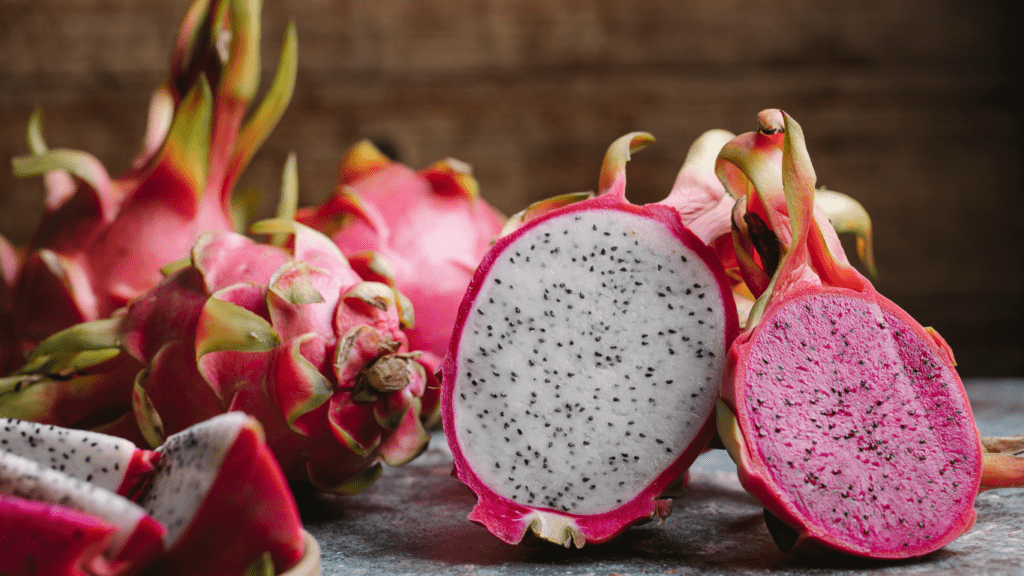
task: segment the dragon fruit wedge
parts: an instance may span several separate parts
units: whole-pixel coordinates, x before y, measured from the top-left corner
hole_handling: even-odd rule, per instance
[[[158,457],[157,453],[146,449],[140,449],[130,441],[105,434],[19,420],[0,418],[0,449],[26,458],[126,497],[132,497],[149,478]]]
[[[212,576],[237,576],[268,551],[274,566],[287,569],[303,556],[304,535],[295,502],[280,468],[266,445],[262,428],[256,420],[240,412],[232,412],[207,420],[172,436],[157,450],[161,457],[158,470],[138,501],[151,517],[168,527],[164,539],[167,552],[149,574]]]
[[[981,444],[964,389],[954,367],[952,353],[937,333],[922,326],[885,297],[831,248],[826,239],[835,234],[814,213],[815,178],[800,125],[778,110],[761,112],[759,132],[741,136],[722,149],[719,166],[724,182],[768,207],[769,224],[782,241],[781,259],[767,287],[752,310],[748,329],[736,339],[729,354],[719,407],[719,434],[737,464],[742,485],[764,505],[767,525],[781,548],[798,552],[836,551],[852,555],[889,559],[915,557],[939,549],[970,528],[976,518],[973,504],[983,472]]]
[[[261,105],[242,123],[259,85],[260,0],[196,0],[180,30],[168,81],[153,94],[143,149],[125,174],[112,179],[97,158],[83,151],[48,148],[41,135],[41,113],[33,113],[28,132],[30,154],[11,160],[16,176],[45,176],[46,207],[16,278],[12,279],[10,339],[18,354],[24,355],[43,339],[78,322],[104,318],[161,280],[160,267],[182,258],[203,231],[235,229],[231,195],[236,179],[278,120],[291,96],[296,74],[296,44],[294,28],[288,30],[277,75]]]
[[[542,203],[511,219],[513,231],[499,239],[482,261],[463,300],[448,354],[442,364],[442,418],[454,458],[455,474],[477,494],[478,502],[469,517],[506,542],[519,543],[527,534],[568,547],[607,541],[634,523],[667,516],[671,509],[670,491],[714,434],[714,407],[728,345],[738,330],[735,308],[725,274],[713,251],[683,226],[678,211],[666,205],[633,206],[625,199],[625,165],[631,153],[653,141],[647,133],[631,133],[613,143],[604,159],[599,196],[581,201],[571,195]]]
[[[411,348],[427,352],[427,360],[439,361],[445,353],[461,299],[476,267],[501,229],[504,218],[479,196],[479,186],[468,165],[455,159],[442,160],[418,172],[390,160],[368,141],[364,140],[353,146],[340,163],[338,184],[333,195],[318,207],[299,210],[297,220],[329,235],[366,278],[391,284],[408,297],[416,310],[417,324],[407,332]]]
[[[134,300],[120,315],[71,327],[41,342],[19,373],[0,380],[0,416],[69,419],[77,427],[90,427],[158,447],[166,436],[228,411],[241,410],[258,418],[266,432],[269,444],[289,480],[332,491],[351,492],[365,488],[381,471],[381,462],[399,466],[423,452],[429,439],[422,422],[437,414],[440,390],[432,371],[419,362],[419,353],[408,349],[404,328],[413,324],[412,306],[398,291],[382,283],[362,280],[330,238],[292,220],[275,219],[256,223],[251,230],[281,240],[281,245],[261,244],[235,232],[208,232],[195,243],[190,260],[179,263],[160,284]]]
[[[89,483],[10,452],[0,451],[0,545],[0,561],[4,570],[18,575],[41,574],[54,575],[137,574],[160,555],[163,548],[162,539],[166,530],[135,503],[106,489]]]

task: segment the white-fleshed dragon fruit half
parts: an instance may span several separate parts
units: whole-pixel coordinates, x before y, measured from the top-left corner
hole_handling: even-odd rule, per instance
[[[672,508],[669,493],[713,435],[715,401],[728,345],[738,330],[736,312],[726,277],[713,251],[684,226],[676,209],[663,205],[634,206],[625,199],[625,165],[631,153],[653,141],[647,133],[632,133],[614,142],[603,161],[599,196],[581,201],[573,194],[540,204],[510,219],[510,233],[500,238],[481,263],[463,300],[449,351],[442,365],[442,417],[454,458],[455,474],[475,492],[479,500],[469,517],[506,542],[518,543],[528,534],[568,547],[607,541],[635,523],[666,516]]]
[[[29,155],[12,159],[15,176],[43,176],[46,189],[45,211],[14,278],[9,278],[10,297],[8,330],[14,333],[0,336],[0,364],[14,364],[44,338],[76,323],[104,318],[161,280],[160,267],[182,258],[203,231],[236,229],[232,194],[236,180],[279,119],[291,97],[295,79],[297,44],[294,27],[288,27],[278,72],[261,104],[246,118],[260,84],[260,0],[196,0],[183,21],[173,56],[169,79],[153,95],[143,148],[127,172],[113,179],[95,156],[83,151],[48,147],[42,138],[41,113],[34,113],[28,128]],[[0,329],[4,328],[4,311],[0,309]],[[10,259],[0,255],[6,269]]]
[[[934,330],[925,328],[874,289],[869,281],[852,268],[829,240],[836,235],[814,211],[815,177],[800,125],[777,109],[760,113],[760,129],[723,147],[718,170],[734,195],[746,195],[766,208],[767,222],[779,239],[780,261],[753,310],[746,331],[737,338],[730,351],[719,409],[719,434],[738,466],[741,484],[765,505],[767,525],[781,548],[798,552],[834,551],[873,558],[908,558],[936,551],[969,529],[975,521],[974,498],[982,482],[982,445],[950,349]],[[1009,471],[1016,459],[1007,454],[997,459]]]
[[[339,164],[339,182],[332,196],[318,207],[301,209],[296,215],[297,220],[330,236],[366,278],[391,284],[410,299],[416,312],[417,325],[407,331],[411,348],[427,352],[426,361],[436,363],[445,353],[461,300],[475,269],[502,227],[504,218],[480,196],[478,183],[467,164],[449,157],[418,172],[389,159],[367,140],[353,146]]]

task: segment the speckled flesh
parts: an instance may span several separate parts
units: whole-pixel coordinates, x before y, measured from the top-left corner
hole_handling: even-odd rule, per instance
[[[970,408],[959,379],[940,348],[920,326],[895,306],[848,291],[833,289],[794,294],[768,311],[749,340],[737,344],[736,378],[746,384],[734,400],[739,428],[748,430],[744,484],[770,493],[778,502],[763,501],[774,514],[805,528],[802,538],[844,552],[882,557],[916,556],[940,548],[974,524],[973,503],[980,478],[981,456]]]
[[[242,412],[230,412],[208,420],[169,437],[158,450],[162,455],[160,467],[152,483],[139,501],[149,514],[167,526],[166,547],[168,553],[154,570],[153,575],[206,576],[239,574],[265,551],[270,552],[275,566],[282,569],[297,561],[303,553],[303,534],[295,503],[280,468],[267,447],[259,423]]]
[[[443,414],[459,477],[475,491],[480,499],[470,517],[506,541],[519,542],[528,528],[539,534],[552,526],[569,531],[578,544],[608,540],[632,523],[653,517],[657,497],[683,473],[710,438],[716,387],[720,381],[727,344],[737,330],[722,271],[710,250],[679,224],[672,211],[663,207],[620,206],[600,198],[558,211],[501,240],[480,266],[465,300],[444,370]]]
[[[122,495],[130,494],[152,471],[156,454],[150,450],[138,449],[131,441],[104,434],[15,419],[0,418],[0,449],[25,457],[53,469]]]

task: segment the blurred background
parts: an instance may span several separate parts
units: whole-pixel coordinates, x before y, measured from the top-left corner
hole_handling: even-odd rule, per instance
[[[820,184],[856,197],[874,218],[879,291],[945,336],[956,354],[962,376],[1024,376],[1024,267],[1021,202],[1024,195],[1020,15],[1017,1],[840,1],[519,0],[418,0],[414,1],[264,0],[263,28],[264,84],[273,76],[286,22],[296,21],[300,45],[298,83],[290,108],[239,184],[264,190],[263,215],[272,214],[287,152],[297,150],[302,205],[318,204],[333,188],[338,160],[358,138],[370,138],[415,169],[449,156],[471,163],[485,198],[508,215],[546,196],[595,188],[604,151],[616,137],[636,129],[652,132],[658,140],[629,164],[627,195],[639,204],[665,197],[692,141],[706,130],[719,127],[737,133],[756,129],[756,112],[773,106],[787,110],[804,128]],[[140,146],[150,94],[165,77],[176,31],[189,0],[4,0],[0,12],[0,159],[26,153],[24,127],[34,106],[46,111],[44,130],[49,145],[82,149],[99,157],[113,175],[123,172]],[[18,245],[29,239],[43,206],[42,179],[18,180],[0,168],[0,232]]]

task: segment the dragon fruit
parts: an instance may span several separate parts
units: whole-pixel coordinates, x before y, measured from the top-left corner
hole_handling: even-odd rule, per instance
[[[159,284],[112,318],[76,325],[42,342],[19,373],[0,381],[0,414],[16,417],[34,416],[49,420],[71,413],[74,426],[88,426],[157,446],[166,436],[227,411],[241,410],[258,418],[266,431],[268,442],[290,481],[310,483],[322,489],[349,493],[364,488],[380,473],[381,463],[404,464],[424,450],[429,439],[422,422],[438,412],[439,384],[407,344],[403,329],[413,323],[412,306],[399,292],[381,283],[362,280],[329,238],[294,221],[277,219],[257,223],[252,230],[282,240],[283,246],[260,244],[234,232],[209,232],[196,241],[190,260],[182,263]]]
[[[0,547],[0,559],[5,570],[14,570],[18,574],[136,574],[159,556],[163,550],[162,539],[167,530],[133,502],[106,489],[70,476],[10,452],[0,451],[0,519],[0,537],[6,545]]]
[[[478,502],[468,517],[508,543],[519,543],[527,534],[568,547],[607,541],[635,523],[669,515],[671,491],[714,433],[714,405],[728,345],[739,328],[726,276],[712,250],[684,227],[676,209],[663,205],[634,206],[625,199],[625,165],[631,153],[653,141],[647,133],[632,133],[614,142],[603,160],[599,196],[581,201],[575,194],[538,204],[510,219],[509,234],[500,238],[482,261],[462,302],[448,354],[442,365],[442,418],[454,459],[454,473],[477,494]]]
[[[132,497],[149,477],[157,459],[157,453],[146,449],[140,449],[130,441],[105,434],[11,419],[0,419],[0,449],[28,459],[123,496]]]
[[[262,428],[256,420],[239,412],[231,412],[202,422],[168,438],[157,450],[161,457],[159,468],[138,501],[148,514],[167,528],[164,538],[166,553],[151,573],[172,575],[233,576],[240,574],[268,551],[275,567],[288,568],[303,556],[304,537],[296,506],[282,472],[267,447]],[[232,530],[236,537],[224,538],[225,529]]]
[[[121,439],[95,433],[17,421],[3,421],[0,436],[0,525],[0,541],[12,544],[0,547],[1,565],[17,574],[133,574],[169,574],[238,575],[266,556],[270,565],[287,569],[301,560],[316,562],[315,542],[305,537],[293,498],[281,470],[266,445],[262,428],[256,420],[236,411],[205,421],[169,438],[156,452],[140,449]],[[110,490],[110,486],[125,488],[132,471],[144,487],[134,503]],[[224,526],[232,526],[245,537],[223,538]],[[102,474],[102,467],[120,465],[121,473]],[[132,469],[132,458],[143,466]]]
[[[800,126],[777,109],[761,112],[759,132],[739,137],[721,150],[719,172],[732,193],[765,206],[769,225],[779,238],[781,260],[751,313],[750,324],[730,349],[719,409],[719,434],[738,466],[741,484],[764,504],[768,526],[782,549],[800,552],[834,551],[875,558],[913,558],[941,548],[974,525],[973,501],[981,480],[982,456],[979,435],[950,350],[934,330],[924,328],[893,303],[880,295],[827,241],[834,233],[814,213],[814,175]]]
[[[371,143],[364,140],[353,146],[340,163],[338,184],[333,195],[318,207],[298,210],[297,220],[330,236],[367,278],[391,284],[408,297],[416,310],[417,324],[407,332],[411,348],[428,352],[426,360],[437,361],[445,353],[460,302],[475,269],[502,227],[503,217],[479,196],[479,186],[468,165],[455,159],[446,159],[417,172],[390,160]]]
[[[183,23],[173,57],[170,78],[153,95],[143,149],[124,175],[112,179],[99,161],[87,152],[48,148],[42,138],[41,114],[35,113],[29,123],[30,155],[12,159],[15,174],[21,176],[44,175],[47,192],[45,211],[12,287],[9,348],[22,355],[51,334],[80,322],[104,318],[161,280],[160,267],[181,258],[204,230],[234,230],[231,194],[236,179],[282,114],[291,96],[296,74],[296,43],[294,29],[288,28],[279,68],[266,98],[243,125],[242,120],[259,87],[259,0],[196,0]]]

